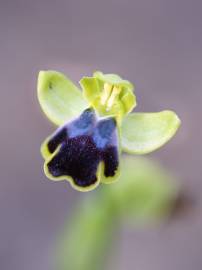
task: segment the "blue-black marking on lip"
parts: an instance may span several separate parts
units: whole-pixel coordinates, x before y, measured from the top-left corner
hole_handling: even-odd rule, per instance
[[[117,137],[116,121],[112,118],[106,118],[101,120],[97,120],[93,109],[87,109],[75,120],[58,129],[53,135],[47,144],[49,152],[54,154],[54,152],[60,144],[60,148],[48,163],[47,167],[51,175],[56,178],[62,176],[70,176],[76,185],[82,187],[87,187],[95,184],[98,180],[96,174],[100,162],[104,161],[104,173],[105,177],[109,177],[114,176],[118,168],[119,162],[118,160]]]

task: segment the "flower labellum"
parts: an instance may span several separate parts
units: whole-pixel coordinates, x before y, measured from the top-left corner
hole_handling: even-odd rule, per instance
[[[80,82],[82,91],[61,73],[54,71],[40,71],[38,81],[38,98],[42,109],[49,119],[59,127],[53,134],[46,139],[42,145],[41,150],[42,155],[45,161],[44,166],[44,171],[47,177],[52,180],[68,180],[74,188],[80,191],[88,191],[93,189],[101,183],[110,183],[115,181],[118,177],[120,173],[121,151],[137,154],[142,154],[150,152],[158,148],[164,144],[174,135],[180,124],[180,120],[174,112],[170,111],[165,111],[154,113],[130,113],[136,105],[136,98],[133,91],[133,85],[126,80],[121,79],[118,75],[112,74],[104,74],[100,72],[95,72],[92,77],[83,77]]]
[[[103,178],[115,178],[118,170],[119,163],[117,142],[118,142],[117,136],[116,119],[109,117],[98,120],[93,109],[89,108],[84,111],[78,118],[66,124],[57,130],[42,146],[42,153],[44,153],[44,158],[48,152],[49,157],[45,163],[45,171],[48,176],[54,180],[61,179],[66,179],[70,181],[72,185],[80,190],[87,188],[91,189],[98,185],[100,181],[101,175],[103,173]],[[102,172],[102,169],[101,162],[104,166],[104,171]]]

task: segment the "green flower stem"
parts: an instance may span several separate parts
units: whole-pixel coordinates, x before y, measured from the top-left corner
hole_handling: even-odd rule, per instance
[[[84,202],[79,204],[70,222],[65,227],[64,233],[59,243],[59,248],[57,252],[57,260],[58,264],[56,269],[61,270],[105,270],[112,249],[115,248],[114,242],[122,221],[129,220],[134,224],[155,220],[166,216],[176,198],[177,192],[177,187],[171,183],[171,176],[156,164],[146,159],[140,159],[125,157],[122,163],[122,173],[120,181],[111,186],[102,186],[98,192],[92,193],[88,197]]]
[[[112,246],[114,234],[117,228],[116,217],[112,208],[108,201],[106,202],[101,194],[99,199],[94,197],[85,202],[83,207],[80,204],[80,209],[76,209],[76,215],[74,215],[72,222],[68,224],[67,228],[67,232],[63,235],[58,254],[58,265],[56,269],[61,270],[101,270],[105,269],[106,264],[108,260],[108,251],[110,251]]]

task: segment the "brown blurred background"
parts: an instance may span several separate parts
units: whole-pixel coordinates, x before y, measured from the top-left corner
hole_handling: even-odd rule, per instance
[[[53,270],[50,258],[57,234],[71,209],[78,200],[87,195],[76,192],[66,182],[54,183],[47,180],[42,171],[42,159],[39,152],[40,143],[55,128],[43,115],[39,107],[36,96],[36,82],[38,71],[42,69],[54,69],[64,72],[72,79],[77,81],[85,74],[89,75],[95,70],[99,69],[106,73],[110,72],[117,73],[135,83],[138,102],[137,111],[158,111],[164,109],[174,109],[182,120],[182,125],[176,137],[167,145],[150,156],[155,158],[179,177],[182,187],[194,203],[187,213],[177,215],[167,224],[157,228],[130,230],[123,230],[120,243],[117,269],[166,270],[202,270],[202,194],[201,167],[201,119],[202,109],[201,105],[202,91],[202,2],[198,0],[104,0],[100,1],[92,0],[60,0],[56,1],[50,0],[14,0],[0,0],[0,83],[1,87],[0,110],[1,127],[0,176],[0,211],[1,215],[0,232],[0,270],[36,270]]]

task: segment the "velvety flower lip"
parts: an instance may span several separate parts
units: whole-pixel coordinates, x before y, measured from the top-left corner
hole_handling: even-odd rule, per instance
[[[119,163],[117,144],[117,129],[115,118],[106,118],[98,120],[93,109],[89,108],[84,111],[78,118],[73,121],[66,124],[55,132],[43,146],[46,147],[51,157],[45,162],[45,170],[51,179],[55,180],[66,179],[75,187],[80,190],[85,189],[89,190],[95,187],[101,180],[102,170],[105,178],[106,178],[115,176],[118,169]]]
[[[100,183],[111,183],[118,179],[120,173],[121,152],[125,152],[131,154],[144,154],[149,153],[159,148],[172,138],[180,126],[180,120],[174,111],[166,110],[160,112],[148,113],[138,113],[132,112],[136,105],[136,98],[133,85],[128,81],[115,74],[104,74],[98,71],[94,73],[92,77],[85,76],[80,80],[80,84],[82,91],[69,79],[61,73],[56,71],[40,71],[38,79],[38,86],[37,91],[39,102],[43,111],[48,118],[59,127],[54,133],[45,140],[41,147],[41,153],[44,159],[44,172],[49,179],[56,180],[68,180],[74,188],[80,191],[88,191],[93,189]]]

